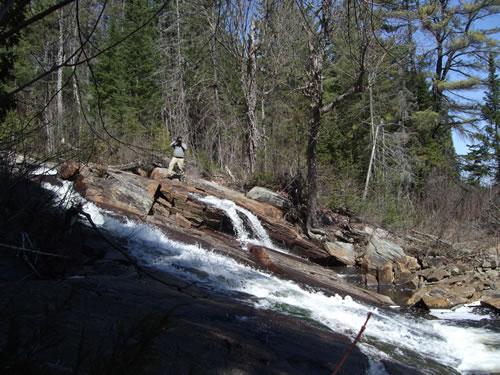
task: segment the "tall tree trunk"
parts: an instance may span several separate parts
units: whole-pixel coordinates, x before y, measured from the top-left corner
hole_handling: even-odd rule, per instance
[[[62,86],[63,76],[63,69],[61,68],[57,70],[57,81],[56,88],[57,92],[56,97],[57,108],[56,117],[56,136],[61,143],[64,143],[65,139],[62,130],[63,104]],[[63,23],[63,7],[57,11],[58,19],[59,38],[58,39],[57,65],[61,66],[64,60],[64,46]]]
[[[365,183],[364,191],[362,197],[363,202],[366,198],[369,186],[370,178],[375,157],[376,149],[377,137],[378,139],[379,126],[375,124],[374,118],[375,114],[374,115],[373,94],[373,88],[371,83],[369,86],[370,114],[371,131],[372,145],[372,149],[368,168]]]
[[[48,78],[45,78],[44,83],[44,96],[45,94],[44,102],[49,104],[44,106],[42,116],[45,127],[46,143],[45,148],[48,153],[50,153],[53,151],[54,139],[53,118],[54,120],[53,111],[53,102],[51,103],[49,101],[52,95],[50,90],[51,86]],[[48,60],[49,45],[46,42],[44,45],[44,53],[43,62],[45,66],[49,66],[50,62]]]
[[[181,129],[178,130],[178,134],[179,133],[186,130],[184,128],[185,124],[185,95],[183,81],[184,79],[183,62],[181,47],[181,40],[180,21],[179,0],[176,0],[176,13],[177,41],[177,52],[178,86],[178,110],[178,114],[181,121],[179,121],[182,125]]]
[[[330,5],[328,1],[323,0],[321,5],[322,9],[320,18],[321,30],[319,35],[315,35],[310,31],[308,33],[308,40],[310,67],[310,87],[308,91],[311,100],[310,107],[310,116],[309,134],[306,154],[307,162],[307,180],[308,190],[306,215],[306,227],[310,235],[311,229],[316,226],[317,222],[316,212],[317,208],[317,162],[316,158],[318,141],[320,135],[323,100],[323,87],[322,83],[323,65],[325,50],[327,46],[330,27]],[[306,30],[310,30],[307,24]]]
[[[412,20],[410,16],[408,16],[407,19],[408,45],[409,43],[410,48],[410,52],[408,56],[408,61],[410,66],[410,70],[413,74],[417,72],[415,55],[415,49],[413,45],[414,44],[413,35],[413,29]],[[404,5],[405,10],[410,14],[410,2],[409,0],[405,0]]]
[[[73,124],[72,134],[72,138],[70,140],[71,144],[77,143],[80,147],[81,145],[80,141],[82,132],[82,115],[81,111],[82,109],[82,105],[77,79],[77,67],[75,64],[72,69],[72,86],[73,96],[75,101],[76,117],[76,124]],[[78,44],[79,33],[77,21],[73,23],[73,43]],[[77,62],[77,56],[75,55],[72,59],[71,63],[74,64]]]
[[[217,163],[222,169],[223,165],[222,138],[222,133],[220,103],[219,93],[218,76],[217,42],[216,38],[217,30],[217,21],[218,17],[217,12],[217,6],[215,3],[213,6],[213,11],[209,20],[212,35],[211,44],[211,57],[213,73],[213,77],[214,83],[213,82],[214,93],[215,115],[216,126],[217,148],[216,153],[217,155]]]
[[[264,172],[267,172],[267,165],[268,160],[267,156],[268,152],[267,147],[267,139],[265,117],[265,104],[264,95],[263,93],[261,100],[261,132],[260,136],[261,141],[263,144],[263,150],[264,158],[263,162],[264,168]]]
[[[331,43],[331,38],[335,25],[332,17],[334,6],[340,6],[329,0],[321,0],[321,9],[314,10],[319,25],[318,32],[313,31],[309,24],[305,23],[303,27],[308,36],[309,57],[310,65],[308,76],[310,77],[309,84],[305,90],[305,95],[311,99],[311,113],[307,152],[307,177],[308,191],[306,215],[306,228],[309,236],[313,237],[315,233],[323,234],[322,231],[313,229],[317,223],[316,213],[317,209],[317,183],[318,179],[316,153],[321,127],[321,120],[323,115],[331,111],[354,94],[361,91],[365,67],[365,59],[369,44],[368,32],[362,32],[363,39],[361,43],[360,54],[356,62],[359,66],[356,81],[343,93],[337,96],[326,105],[323,105],[323,66],[326,52]]]
[[[251,28],[248,37],[248,54],[246,64],[246,73],[242,83],[245,88],[246,115],[247,129],[247,152],[249,164],[249,172],[254,173],[256,168],[257,148],[258,141],[257,114],[257,87],[256,76],[257,66],[256,62],[257,48],[255,41],[255,24],[252,19]]]
[[[321,117],[322,95],[311,98],[311,109],[310,128],[306,153],[307,161],[307,177],[308,191],[306,227],[310,230],[317,225],[316,213],[317,205],[317,181],[318,177],[317,172],[317,162],[316,158],[317,154],[317,147],[321,126]]]

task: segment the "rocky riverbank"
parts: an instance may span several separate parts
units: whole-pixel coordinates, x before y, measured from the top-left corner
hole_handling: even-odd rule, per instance
[[[208,292],[194,282],[188,284],[170,275],[138,265],[130,256],[123,240],[93,228],[86,212],[77,206],[67,209],[64,220],[43,220],[48,225],[57,222],[58,245],[53,257],[38,255],[25,259],[11,250],[2,252],[2,285],[0,299],[6,319],[1,319],[2,332],[11,332],[0,337],[0,350],[15,354],[1,358],[3,367],[30,366],[48,368],[52,374],[95,373],[134,373],[151,365],[151,373],[163,373],[324,374],[331,373],[350,345],[350,340],[327,329],[294,317],[254,308]],[[60,177],[73,181],[75,189],[87,199],[117,215],[153,224],[169,237],[190,244],[198,244],[258,269],[262,269],[329,295],[347,295],[374,306],[395,305],[391,298],[378,292],[385,288],[400,288],[411,294],[407,304],[419,307],[446,307],[477,300],[497,308],[498,257],[485,251],[482,257],[454,257],[432,245],[443,243],[424,234],[414,233],[409,237],[399,238],[381,229],[368,226],[349,215],[330,212],[321,213],[324,232],[313,239],[306,237],[297,226],[286,219],[290,204],[285,197],[262,189],[245,194],[212,182],[192,177],[185,184],[165,179],[161,168],[154,169],[151,174],[94,166],[83,167],[70,161],[59,169]],[[234,229],[224,211],[202,202],[202,196],[214,196],[233,201],[257,215],[274,242],[290,250],[289,255],[264,246],[249,246],[248,251],[241,251],[241,244],[234,238]],[[340,373],[365,373],[369,366],[368,358],[356,349],[349,356]],[[347,282],[332,269],[343,265],[358,269],[362,278],[356,285]],[[385,360],[381,362],[389,374],[420,373],[399,363]],[[31,270],[35,258],[43,262],[33,268],[45,271],[38,275]],[[44,176],[39,180],[59,184],[56,178]]]
[[[414,231],[402,237],[397,237],[380,228],[375,228],[360,222],[349,215],[324,211],[320,215],[324,232],[311,240],[299,228],[286,220],[288,209],[292,206],[286,197],[262,188],[255,188],[244,194],[206,180],[190,178],[188,185],[165,179],[165,169],[155,167],[148,177],[118,170],[93,168],[81,168],[70,163],[63,170],[63,177],[75,179],[75,188],[86,198],[106,208],[162,226],[169,230],[188,231],[191,236],[214,242],[210,245],[224,253],[255,266],[262,267],[277,273],[285,273],[289,279],[302,280],[306,274],[320,275],[332,267],[351,266],[359,268],[362,288],[352,287],[333,275],[327,285],[320,285],[333,293],[348,294],[373,303],[390,304],[394,302],[372,291],[398,291],[398,302],[411,306],[430,308],[449,308],[457,305],[479,301],[488,306],[498,309],[500,296],[499,259],[499,245],[474,250],[458,249],[451,244],[432,236]],[[309,260],[305,263],[292,259],[297,264],[285,270],[283,257],[270,249],[254,250],[248,258],[233,250],[235,246],[223,246],[234,241],[232,228],[224,212],[199,202],[195,197],[210,195],[230,200],[254,213],[261,221],[274,242],[283,245],[295,255]],[[308,281],[318,284],[321,277],[317,276]]]
[[[308,321],[266,310],[259,309],[209,292],[195,283],[188,283],[166,273],[139,266],[129,255],[123,239],[93,227],[81,207],[69,207],[63,218],[50,209],[45,216],[36,218],[41,228],[52,234],[54,242],[32,250],[28,244],[2,247],[0,254],[0,304],[2,313],[0,343],[0,367],[3,374],[135,374],[139,373],[214,374],[330,374],[340,362],[351,345],[351,339]],[[238,245],[226,234],[202,228],[186,228],[188,220],[177,213],[168,216],[155,214],[162,219],[154,222],[169,236],[183,242],[207,245],[247,263],[253,263],[251,258],[238,257]],[[114,173],[120,176],[121,187],[109,192],[122,200],[125,195],[143,201],[149,195],[125,190],[130,181],[142,181],[146,187],[152,182],[126,173],[110,171],[98,177],[100,181],[111,180]],[[367,356],[354,347],[341,367],[340,374],[365,373],[370,366]],[[153,219],[148,204],[132,205],[128,199],[126,204],[116,208],[117,212],[148,222]],[[26,200],[47,199],[47,192],[37,184],[28,182],[29,189],[17,184]],[[404,365],[384,360],[390,374],[408,370]],[[367,292],[362,297],[380,305],[376,293]],[[60,183],[50,175],[34,179],[53,184]],[[115,202],[107,198],[100,203],[109,209]],[[152,189],[152,201],[158,201],[157,190]],[[179,195],[175,195],[174,206],[181,207]],[[90,182],[89,174],[79,184]],[[171,184],[172,191],[180,187],[175,183]],[[87,193],[94,190],[85,184]]]

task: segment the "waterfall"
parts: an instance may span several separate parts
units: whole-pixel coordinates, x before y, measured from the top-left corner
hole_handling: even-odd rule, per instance
[[[475,311],[470,307],[463,307],[461,311],[450,312],[449,317],[444,311],[434,312],[437,318],[433,320],[406,314],[394,309],[375,308],[356,301],[349,297],[331,296],[305,289],[294,282],[279,279],[267,273],[241,264],[232,259],[196,245],[190,245],[170,239],[157,228],[124,218],[121,223],[93,204],[74,195],[73,199],[83,202],[85,211],[92,215],[93,220],[103,228],[127,241],[131,254],[143,265],[155,268],[196,284],[214,293],[247,303],[251,302],[257,307],[276,311],[303,319],[312,320],[337,332],[353,338],[365,321],[368,311],[373,313],[358,347],[371,358],[372,368],[371,374],[384,374],[378,361],[385,358],[397,360],[431,374],[483,374],[500,372],[500,337],[498,330],[488,325],[481,327],[467,323],[474,319],[493,319],[489,315]],[[255,232],[255,238],[245,230],[244,225],[239,226],[237,212],[248,215],[231,202],[207,196],[206,202],[224,210],[236,222],[235,227],[238,237],[243,243],[266,242],[269,238]],[[61,195],[67,194],[47,184],[46,188],[55,189]]]
[[[286,252],[273,244],[266,231],[257,217],[253,213],[230,200],[217,198],[213,196],[203,196],[192,194],[193,198],[199,201],[221,210],[224,212],[231,221],[238,240],[242,244],[244,249],[246,249],[248,244],[259,245],[283,252]],[[244,221],[241,216],[244,216],[250,227],[250,232],[246,229]]]

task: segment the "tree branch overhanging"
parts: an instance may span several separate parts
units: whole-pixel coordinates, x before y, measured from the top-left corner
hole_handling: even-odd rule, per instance
[[[32,24],[44,18],[50,14],[67,5],[78,0],[64,0],[58,3],[44,11],[39,13],[22,23],[14,27],[8,31],[0,35],[0,44],[6,39]],[[29,2],[30,1],[25,1],[25,7]],[[3,19],[0,23],[1,24],[3,23]]]

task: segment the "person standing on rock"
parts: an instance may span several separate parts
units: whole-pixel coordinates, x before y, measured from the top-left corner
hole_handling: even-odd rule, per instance
[[[182,142],[182,137],[179,137],[169,145],[173,148],[173,156],[171,160],[167,171],[167,175],[169,178],[173,176],[173,171],[176,165],[179,167],[181,180],[184,180],[184,174],[185,176],[184,167],[184,160],[185,152],[187,148],[186,144]]]

